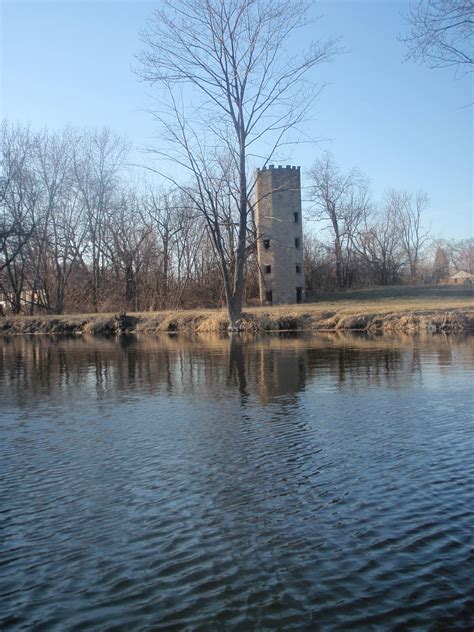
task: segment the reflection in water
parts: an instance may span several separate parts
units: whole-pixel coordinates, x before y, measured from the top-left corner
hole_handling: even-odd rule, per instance
[[[231,336],[229,340],[229,371],[227,385],[236,384],[241,395],[246,395],[247,382],[246,377],[244,352],[243,343],[240,337],[236,336]]]
[[[85,338],[15,337],[2,339],[0,346],[0,371],[7,396],[16,398],[17,405],[25,404],[25,388],[30,397],[60,392],[72,396],[78,388],[90,389],[94,380],[97,398],[115,392],[128,392],[135,389],[166,391],[170,393],[199,392],[205,383],[207,389],[237,389],[243,397],[250,392],[257,394],[263,404],[282,397],[293,398],[304,389],[307,381],[320,381],[327,387],[329,381],[335,389],[347,383],[356,386],[363,381],[364,386],[399,386],[424,379],[420,354],[425,353],[443,369],[453,365],[453,348],[458,362],[471,357],[474,351],[473,337],[461,336],[400,336],[392,338],[345,334],[326,334],[315,336],[285,335],[255,338],[214,336],[210,335],[194,338],[172,335],[155,338],[141,338],[126,336],[110,339]],[[228,371],[223,375],[221,362],[227,363]]]
[[[0,629],[134,630],[177,629],[301,630],[328,629],[470,629],[473,609],[472,528],[474,517],[472,392],[474,338],[457,336],[377,337],[365,335],[323,334],[315,336],[273,335],[258,338],[206,336],[121,337],[112,339],[18,337],[0,340],[0,551]]]

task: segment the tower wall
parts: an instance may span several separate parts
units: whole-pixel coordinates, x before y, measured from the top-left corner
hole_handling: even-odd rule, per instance
[[[257,242],[257,255],[260,269],[259,282],[261,304],[292,304],[304,300],[303,238],[302,225],[300,169],[292,166],[274,168],[271,164],[270,168],[258,169],[255,174]],[[268,266],[272,267],[270,272]]]

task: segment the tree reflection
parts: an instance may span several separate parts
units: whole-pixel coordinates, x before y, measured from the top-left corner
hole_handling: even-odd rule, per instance
[[[324,334],[291,336],[271,335],[259,337],[205,335],[192,337],[178,336],[143,337],[127,336],[107,339],[93,338],[16,337],[0,339],[0,393],[3,401],[14,400],[21,406],[26,397],[44,399],[53,394],[63,397],[105,398],[139,392],[147,394],[163,392],[174,395],[185,394],[208,397],[217,401],[236,392],[244,405],[253,394],[265,405],[274,401],[294,403],[298,395],[310,384],[315,388],[354,388],[403,386],[413,380],[414,372],[421,378],[428,359],[431,366],[435,361],[440,368],[451,366],[455,357],[472,366],[474,337],[460,336],[373,337]]]
[[[227,381],[227,386],[233,384],[237,385],[239,391],[242,396],[247,396],[247,386],[244,351],[244,345],[241,338],[237,335],[231,335],[229,339],[229,367]]]

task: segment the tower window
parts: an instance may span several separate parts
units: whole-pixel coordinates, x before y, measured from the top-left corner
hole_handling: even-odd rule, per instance
[[[270,247],[270,239],[264,239],[263,241],[263,245],[266,250],[268,250]]]
[[[265,293],[265,298],[266,302],[270,303],[271,305],[272,301],[272,292],[271,290],[267,290]]]
[[[297,287],[296,290],[296,301],[298,304],[302,303],[303,295],[303,288],[301,287]]]
[[[272,265],[265,265],[264,268],[266,274],[271,274],[272,269],[271,266]]]
[[[299,248],[300,246],[300,240],[299,238],[295,238],[295,248]]]
[[[299,221],[299,213],[297,212],[295,212],[293,213],[294,217],[294,223],[298,223]]]
[[[301,266],[300,264],[296,264],[296,272],[297,274],[301,273]]]

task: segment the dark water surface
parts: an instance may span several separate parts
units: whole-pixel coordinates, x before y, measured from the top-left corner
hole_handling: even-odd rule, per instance
[[[474,427],[473,418],[474,338],[459,337],[372,338],[328,335],[315,337],[266,337],[230,343],[228,339],[171,337],[109,340],[26,338],[0,339],[0,629],[51,630],[468,630],[474,628]]]

